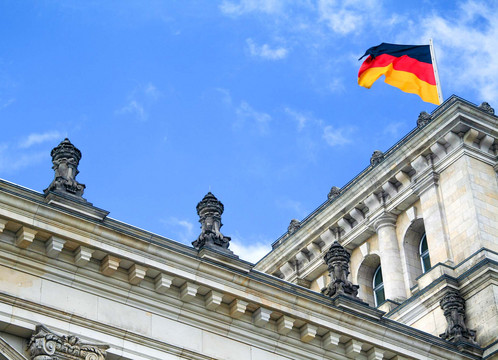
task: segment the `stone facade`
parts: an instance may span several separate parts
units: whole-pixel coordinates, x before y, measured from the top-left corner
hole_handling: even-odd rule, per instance
[[[488,104],[476,106],[454,96],[430,114],[421,114],[413,131],[386,153],[375,152],[369,167],[341,189],[333,187],[325,202],[303,221],[293,220],[284,234],[273,245],[273,250],[257,264],[247,263],[228,250],[230,238],[220,233],[223,204],[210,192],[196,205],[202,232],[190,247],[106,217],[108,213],[82,198],[84,186],[75,180],[81,152],[66,139],[52,151],[55,178],[44,194],[0,179],[0,360],[119,360],[240,359],[244,360],[327,359],[393,360],[410,359],[492,359],[498,357],[498,251],[497,118]]]

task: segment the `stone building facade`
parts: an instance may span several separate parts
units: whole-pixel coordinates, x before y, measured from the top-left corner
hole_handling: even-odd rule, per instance
[[[420,113],[416,128],[386,152],[375,151],[369,167],[340,189],[333,186],[322,206],[301,221],[293,219],[286,233],[274,243],[272,251],[255,265],[240,259],[229,249],[230,237],[221,234],[223,204],[210,192],[197,205],[202,231],[191,247],[109,218],[108,213],[82,198],[85,186],[76,180],[81,153],[67,138],[51,151],[55,178],[43,194],[0,179],[0,360],[25,360],[232,359],[236,360],[333,359],[393,360],[410,359],[498,359],[498,118],[487,103],[477,106],[453,95],[431,114]]]

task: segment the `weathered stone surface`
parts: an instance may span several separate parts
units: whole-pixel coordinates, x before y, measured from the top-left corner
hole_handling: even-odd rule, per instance
[[[75,179],[79,172],[77,168],[81,157],[81,152],[66,138],[57,146],[51,152],[53,167],[52,167],[55,172],[54,180],[52,182],[44,192],[46,195],[50,192],[77,197],[81,199],[86,185],[78,183]]]
[[[332,297],[338,295],[346,295],[358,299],[358,291],[359,287],[358,285],[354,285],[348,280],[350,255],[348,251],[343,248],[337,241],[335,241],[324,257],[325,263],[327,264],[329,273],[331,280],[327,287],[323,288],[321,292],[326,295]]]
[[[339,187],[333,186],[328,194],[328,199],[330,200],[334,199],[340,195],[341,189]]]
[[[28,344],[31,360],[76,360],[80,359],[87,360],[105,360],[106,356],[106,351],[110,346],[101,344],[87,344],[80,341],[80,339],[74,336],[58,335],[54,333],[42,325],[37,325],[35,331]]]
[[[440,337],[448,341],[455,342],[468,342],[477,345],[475,339],[476,331],[468,329],[465,323],[465,301],[461,296],[458,291],[450,289],[440,301],[440,306],[444,313],[448,326],[446,330]]]
[[[495,111],[494,110],[490,105],[490,104],[486,102],[482,102],[480,106],[479,104],[479,108],[484,111],[494,115]]]
[[[297,231],[301,226],[301,225],[300,221],[296,219],[292,219],[288,227],[288,235],[289,235]]]
[[[375,166],[382,162],[384,159],[384,154],[383,152],[379,150],[375,150],[373,153],[371,158],[370,161],[371,166]]]
[[[431,115],[424,111],[422,111],[419,115],[417,121],[417,126],[420,127],[424,126],[432,120],[432,115]]]
[[[205,247],[208,248],[212,248],[225,253],[232,255],[232,251],[228,249],[231,238],[223,235],[220,230],[223,224],[221,222],[221,216],[224,210],[223,204],[209,191],[205,196],[202,201],[197,204],[197,212],[200,218],[199,222],[201,223],[201,233],[197,239],[192,244],[195,248],[199,250]]]

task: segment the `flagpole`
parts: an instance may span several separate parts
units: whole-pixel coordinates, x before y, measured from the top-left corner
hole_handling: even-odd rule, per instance
[[[439,78],[437,67],[437,62],[434,48],[432,38],[428,41],[430,41],[430,46],[431,58],[433,65],[434,74],[436,82],[437,89],[439,101],[440,101],[440,105],[443,101],[443,97],[441,88]]]

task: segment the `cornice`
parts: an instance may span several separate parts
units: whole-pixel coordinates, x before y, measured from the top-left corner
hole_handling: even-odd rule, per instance
[[[444,106],[444,112],[436,111],[431,122],[421,128],[415,130],[385,153],[385,160],[373,168],[367,169],[341,189],[339,196],[325,203],[301,222],[301,227],[297,232],[284,239],[267,255],[255,265],[256,269],[272,274],[279,273],[286,261],[292,260],[313,242],[323,243],[321,238],[329,229],[339,226],[345,231],[341,235],[341,244],[350,249],[360,245],[371,234],[373,222],[383,211],[398,214],[413,204],[421,194],[432,186],[438,186],[439,174],[443,171],[461,156],[467,155],[496,167],[497,158],[491,151],[491,146],[498,136],[497,125],[497,117],[488,113],[461,99],[455,97]],[[351,227],[337,225],[356,208],[360,205],[366,204],[369,210],[366,215],[370,222],[359,221]],[[306,277],[321,266],[317,264],[319,255],[300,265],[300,277]],[[330,244],[326,242],[320,253],[326,252]],[[294,278],[296,274],[289,274],[288,280]]]

